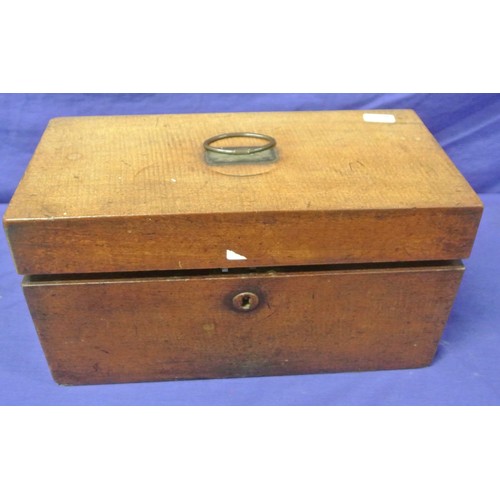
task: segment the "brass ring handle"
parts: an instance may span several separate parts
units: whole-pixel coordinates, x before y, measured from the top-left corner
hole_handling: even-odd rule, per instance
[[[214,136],[206,140],[203,144],[205,150],[217,153],[232,155],[245,155],[258,153],[272,148],[276,146],[276,140],[272,137],[267,135],[249,132],[238,132],[234,133],[226,133]],[[218,148],[211,145],[212,144],[223,139],[234,138],[244,138],[248,137],[260,139],[267,141],[264,145],[260,146],[240,147],[235,148],[225,147]]]

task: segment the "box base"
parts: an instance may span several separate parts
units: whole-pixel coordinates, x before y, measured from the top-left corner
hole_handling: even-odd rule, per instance
[[[64,385],[284,375],[426,367],[431,363],[459,285],[464,268],[460,262],[440,262],[390,265],[310,267],[198,273],[146,273],[122,276],[115,275],[26,278],[22,286],[54,379]],[[232,301],[240,294],[252,294],[258,297],[258,307],[245,309],[247,303]]]

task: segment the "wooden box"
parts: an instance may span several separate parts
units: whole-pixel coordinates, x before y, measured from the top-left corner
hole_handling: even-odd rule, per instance
[[[480,200],[412,110],[370,111],[255,113],[59,118],[51,120],[5,215],[4,223],[18,272],[25,275],[22,287],[54,379],[62,385],[411,368],[430,365],[465,268],[459,260],[469,256],[483,209]],[[254,132],[276,139],[244,137],[204,142],[215,135],[233,132]]]

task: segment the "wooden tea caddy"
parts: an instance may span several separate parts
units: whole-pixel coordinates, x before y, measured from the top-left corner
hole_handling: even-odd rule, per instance
[[[464,270],[460,259],[469,257],[482,212],[482,203],[413,110],[387,110],[128,116],[59,118],[51,120],[3,219],[18,272],[24,275],[23,290],[54,379],[61,384],[85,384],[412,368],[431,364]],[[238,139],[213,137],[238,131]],[[239,132],[265,134],[265,138],[245,137]]]

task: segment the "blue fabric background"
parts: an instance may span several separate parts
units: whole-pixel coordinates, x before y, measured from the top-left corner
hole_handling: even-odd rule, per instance
[[[50,118],[58,116],[289,110],[411,108],[415,110],[484,201],[485,211],[472,257],[466,262],[467,270],[433,365],[425,369],[360,373],[115,385],[79,387],[59,387],[52,381],[20,288],[21,277],[16,275],[4,234],[0,233],[0,404],[99,405],[104,404],[159,405],[234,404],[317,405],[500,404],[500,264],[497,259],[500,241],[500,178],[500,96],[496,94],[160,94],[0,94],[0,211],[2,215]]]

